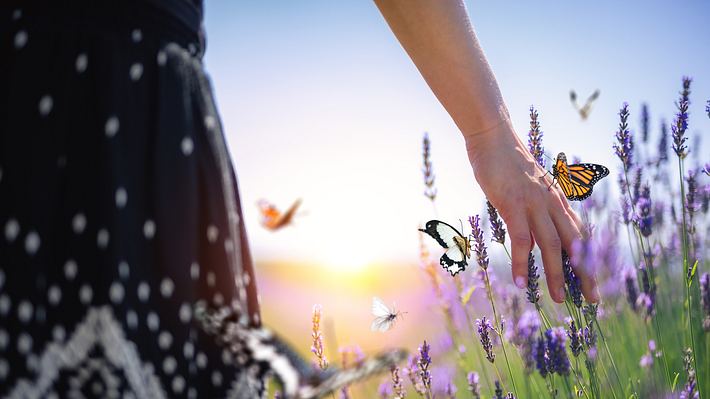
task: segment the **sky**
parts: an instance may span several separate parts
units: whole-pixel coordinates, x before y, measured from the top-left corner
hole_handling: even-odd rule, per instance
[[[484,197],[473,177],[460,134],[387,26],[373,2],[367,1],[206,1],[205,22],[207,37],[206,68],[210,75],[239,182],[247,229],[256,263],[270,261],[309,263],[347,270],[374,264],[390,265],[416,263],[418,243],[417,226],[434,217],[453,224],[483,210]],[[553,158],[560,150],[585,161],[607,165],[614,174],[620,165],[611,148],[622,102],[630,103],[632,131],[638,132],[641,103],[649,104],[652,141],[654,147],[662,118],[671,122],[683,75],[693,76],[689,133],[702,136],[705,154],[710,154],[710,120],[703,109],[710,96],[709,3],[705,1],[663,2],[659,1],[531,2],[466,1],[469,16],[499,84],[517,133],[523,137],[529,129],[528,109],[533,104],[539,111],[546,149]],[[274,233],[260,227],[257,200],[264,198],[285,209],[298,197],[304,201],[293,225]],[[423,194],[421,140],[426,131],[432,140],[432,159],[438,192],[436,212]],[[568,100],[571,88],[584,100],[597,88],[602,92],[587,121],[582,121]],[[599,182],[612,188],[614,177]]]

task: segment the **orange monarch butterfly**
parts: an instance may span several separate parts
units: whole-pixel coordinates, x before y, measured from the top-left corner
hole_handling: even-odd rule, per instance
[[[550,187],[557,182],[567,198],[572,201],[580,201],[586,199],[591,195],[594,184],[609,174],[608,168],[597,164],[585,163],[568,165],[565,153],[559,153],[552,170],[553,181]]]
[[[280,212],[274,205],[265,200],[260,200],[258,204],[262,218],[261,223],[267,230],[275,231],[290,224],[295,216],[297,210],[301,203],[301,199],[297,199],[284,213]]]

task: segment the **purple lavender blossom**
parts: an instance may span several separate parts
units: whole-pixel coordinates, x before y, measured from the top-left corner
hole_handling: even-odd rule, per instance
[[[485,316],[481,319],[476,319],[477,331],[480,337],[480,341],[484,350],[486,353],[486,357],[489,362],[494,363],[495,358],[495,354],[493,351],[493,343],[491,338],[490,333],[493,329],[491,322]]]
[[[570,339],[570,349],[574,357],[578,357],[578,355],[583,351],[582,337],[581,332],[576,325],[574,320],[568,317],[566,320],[568,327],[567,335]]]
[[[506,230],[500,218],[496,209],[490,202],[491,201],[486,201],[492,233],[492,241],[497,242],[501,244],[505,244]]]
[[[479,377],[478,373],[474,372],[469,372],[467,376],[468,388],[471,394],[474,399],[480,399],[480,390]]]
[[[634,175],[632,189],[632,194],[633,204],[636,204],[640,195],[641,186],[643,177],[642,168],[637,166],[633,169]]]
[[[407,375],[415,391],[420,395],[424,395],[426,391],[422,383],[418,365],[419,359],[417,355],[410,355],[407,364],[407,368],[403,370],[403,374]]]
[[[685,205],[688,213],[689,224],[688,227],[688,233],[693,234],[695,229],[694,222],[694,218],[695,214],[698,209],[697,192],[698,192],[697,185],[697,171],[693,169],[690,169],[686,177],[687,184],[686,201]]]
[[[384,381],[379,385],[378,390],[378,395],[379,395],[381,399],[387,399],[393,394],[392,389],[388,381]]]
[[[398,398],[403,398],[406,396],[406,392],[403,386],[403,382],[399,374],[399,369],[396,365],[391,368],[392,385],[391,394],[394,394]]]
[[[628,225],[632,219],[631,214],[631,207],[629,201],[629,199],[625,196],[624,196],[620,198],[621,204],[621,221],[626,225]]]
[[[658,145],[658,153],[657,164],[661,165],[660,164],[668,160],[668,137],[667,124],[665,120],[662,120],[661,125],[660,133],[660,137]]]
[[[535,360],[535,364],[537,369],[542,377],[545,379],[549,372],[548,365],[549,362],[546,343],[544,338],[540,337],[535,340],[533,353]]]
[[[540,320],[537,312],[532,310],[528,310],[523,313],[518,322],[516,329],[517,333],[515,337],[512,341],[520,348],[520,352],[524,365],[524,369],[527,374],[531,373],[535,367],[535,360],[534,351],[535,337],[539,330],[540,326]]]
[[[534,255],[530,251],[528,261],[528,270],[527,293],[527,300],[533,304],[537,304],[540,298],[539,284],[538,282],[539,278],[538,269],[534,262]]]
[[[702,310],[704,315],[703,324],[704,331],[710,332],[710,274],[706,272],[700,276],[700,290],[701,302]]]
[[[643,143],[647,143],[649,134],[649,116],[648,105],[643,102],[641,110],[641,129],[642,139]]]
[[[540,125],[538,119],[538,113],[532,105],[530,108],[530,130],[528,134],[528,147],[530,152],[535,160],[541,167],[545,168],[544,149],[542,143],[543,134],[540,130]]]
[[[562,254],[562,260],[564,276],[568,294],[570,299],[575,305],[578,309],[582,306],[582,302],[581,283],[578,277],[574,271],[572,267],[570,259],[567,253],[563,249]]]
[[[639,230],[644,237],[650,236],[652,232],[653,218],[650,195],[650,189],[648,186],[644,186],[640,191],[636,209],[637,213],[635,216],[635,222]]]
[[[699,398],[699,393],[696,389],[697,382],[696,377],[696,372],[693,367],[693,354],[691,349],[687,348],[684,352],[684,356],[683,360],[685,369],[687,373],[687,381],[683,389],[680,393],[679,398],[684,399],[695,399]]]
[[[425,132],[423,140],[423,172],[425,187],[424,195],[428,198],[433,202],[436,197],[437,191],[434,185],[435,181],[435,177],[431,161],[431,156],[430,141],[427,133]]]
[[[690,86],[692,79],[688,77],[683,77],[683,89],[678,102],[676,105],[678,109],[674,123],[671,127],[673,142],[673,149],[677,156],[682,159],[687,155],[687,147],[686,143],[687,139],[685,135],[688,125],[688,113],[689,103]]]
[[[503,395],[503,390],[499,381],[497,379],[495,382],[495,394],[494,398],[497,399],[505,399]]]
[[[548,367],[550,372],[562,375],[567,375],[570,370],[570,363],[565,348],[567,335],[563,327],[554,327],[545,331],[545,337],[548,355],[549,364]]]
[[[418,364],[420,378],[423,385],[426,391],[431,391],[431,374],[429,370],[429,367],[431,363],[431,358],[429,354],[430,346],[424,339],[423,345],[418,348],[419,354]]]
[[[636,274],[633,268],[627,266],[622,273],[626,289],[626,297],[627,301],[630,305],[633,311],[637,311],[638,292],[637,287]]]
[[[616,154],[622,162],[625,170],[629,170],[633,163],[632,154],[633,156],[633,140],[630,132],[628,128],[628,118],[629,116],[628,103],[624,103],[619,113],[620,119],[619,130],[617,131],[615,136],[618,141],[613,145]]]
[[[642,291],[637,301],[645,311],[646,317],[650,317],[654,314],[655,310],[655,287],[651,286],[650,277],[645,265],[642,263],[639,268],[641,272],[642,281],[641,285]]]
[[[487,250],[484,239],[483,231],[480,226],[480,218],[478,214],[474,216],[469,218],[469,222],[471,226],[472,230],[472,235],[474,243],[473,249],[476,254],[476,258],[479,265],[483,270],[487,270],[489,263],[489,259],[487,254]]]
[[[592,349],[595,349],[597,340],[597,336],[595,330],[591,324],[586,326],[581,329],[581,333],[584,343],[589,350],[590,354]]]
[[[639,366],[643,368],[649,368],[653,365],[654,361],[653,356],[647,353],[641,357],[639,362]]]
[[[710,117],[710,100],[707,100],[706,106],[705,109],[706,113],[708,116],[709,119]]]

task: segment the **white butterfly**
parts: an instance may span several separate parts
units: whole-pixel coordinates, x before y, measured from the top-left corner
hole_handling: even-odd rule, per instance
[[[425,229],[419,229],[419,231],[426,233],[436,240],[447,251],[440,257],[440,265],[453,276],[465,269],[467,265],[467,258],[471,258],[471,251],[469,238],[464,236],[454,227],[444,222],[437,220],[431,220],[426,223]]]
[[[402,312],[396,311],[394,305],[391,311],[379,297],[373,297],[372,309],[372,313],[375,317],[371,325],[371,330],[383,332],[388,331],[393,325],[397,318],[402,316]]]

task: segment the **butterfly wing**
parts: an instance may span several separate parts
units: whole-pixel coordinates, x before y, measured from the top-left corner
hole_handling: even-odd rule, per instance
[[[568,167],[569,172],[565,184],[559,178],[560,184],[566,196],[569,200],[576,200],[580,201],[589,197],[593,190],[593,186],[601,179],[609,174],[608,168],[597,164],[584,163],[582,164],[573,164]],[[562,186],[567,185],[568,191]]]
[[[459,272],[464,270],[467,265],[465,252],[459,245],[456,239],[465,241],[465,237],[454,227],[444,222],[436,220],[431,220],[426,223],[425,229],[420,229],[420,231],[425,232],[433,238],[443,247],[447,250],[440,259],[440,265],[453,276]]]
[[[290,224],[297,210],[301,203],[301,199],[298,199],[289,207],[290,208],[274,221],[273,225],[273,229],[278,229],[287,225]]]
[[[372,312],[373,316],[378,317],[376,318],[389,316],[392,313],[388,307],[384,303],[381,299],[377,297],[373,297],[372,308]]]
[[[371,325],[371,331],[385,332],[390,329],[395,319],[389,316],[387,317],[379,317],[374,319]]]

